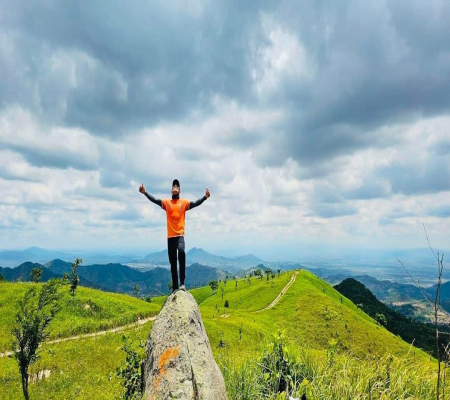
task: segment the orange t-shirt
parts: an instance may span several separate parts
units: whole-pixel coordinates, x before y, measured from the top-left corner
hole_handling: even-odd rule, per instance
[[[189,209],[190,201],[186,199],[161,199],[162,207],[166,211],[167,219],[167,230],[168,238],[177,236],[184,235],[185,217],[185,212]]]

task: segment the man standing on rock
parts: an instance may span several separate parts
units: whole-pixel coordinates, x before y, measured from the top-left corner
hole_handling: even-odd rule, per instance
[[[178,289],[177,258],[179,259],[180,277],[180,289],[185,290],[185,270],[186,266],[185,247],[184,235],[185,217],[185,212],[203,203],[210,195],[209,189],[207,188],[204,196],[196,201],[192,202],[186,199],[180,199],[180,185],[178,180],[174,178],[172,186],[172,199],[158,199],[147,193],[143,184],[139,187],[139,191],[145,195],[149,200],[158,205],[166,211],[167,219],[168,249],[168,254],[171,267],[172,282],[173,286],[172,293]]]

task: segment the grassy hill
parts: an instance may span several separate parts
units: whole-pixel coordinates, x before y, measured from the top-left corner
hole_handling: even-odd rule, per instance
[[[352,278],[347,278],[334,288],[350,299],[356,304],[360,304],[364,312],[376,319],[382,324],[391,332],[402,337],[406,341],[410,343],[414,342],[415,346],[423,349],[431,354],[435,357],[437,357],[435,337],[435,331],[432,326],[412,320],[391,309],[383,303],[378,300],[363,284]],[[443,352],[448,339],[443,335],[441,337],[441,351]]]
[[[384,354],[388,352],[400,356],[410,352],[410,346],[384,328],[331,286],[308,271],[301,270],[294,283],[275,307],[261,313],[254,313],[271,302],[291,278],[292,272],[286,273],[267,282],[265,276],[262,281],[255,278],[249,286],[245,280],[241,280],[236,290],[234,281],[227,281],[223,300],[220,287],[214,296],[205,297],[210,288],[192,290],[193,295],[200,301],[200,308],[207,332],[212,336],[212,345],[218,345],[222,332],[225,340],[233,343],[238,336],[238,327],[242,324],[246,332],[243,339],[229,351],[239,354],[252,348],[249,344],[258,340],[262,334],[271,335],[277,328],[285,330],[287,336],[292,343],[316,349],[328,349],[330,339],[336,340],[339,351],[350,350],[358,357],[367,354]],[[417,350],[415,354],[428,358],[423,352]],[[226,299],[229,303],[229,308],[223,307]],[[225,314],[230,314],[225,318],[220,316]]]
[[[154,298],[151,303],[123,294],[105,292],[94,289],[79,286],[74,297],[70,295],[68,285],[61,290],[63,295],[61,301],[62,308],[51,323],[49,339],[63,338],[83,333],[88,333],[111,328],[135,322],[140,318],[156,315],[163,303],[163,298]],[[29,282],[24,283],[18,282],[2,282],[0,288],[0,353],[9,350],[9,344],[12,338],[10,333],[15,321],[15,315],[18,309],[17,300],[22,299],[28,287],[43,285]]]
[[[262,394],[270,381],[270,374],[262,374],[260,369],[262,351],[272,345],[277,330],[283,330],[283,349],[286,359],[296,358],[302,390],[311,398],[355,398],[371,389],[374,398],[380,398],[379,390],[386,393],[384,398],[397,398],[402,391],[418,398],[433,397],[435,361],[388,331],[328,284],[309,272],[300,270],[293,283],[274,307],[265,310],[292,279],[293,270],[269,280],[253,278],[221,282],[218,290],[212,293],[210,286],[191,290],[198,303],[214,355],[224,375],[230,399],[246,399],[273,398]],[[30,383],[30,395],[36,399],[47,399],[50,392],[56,398],[73,399],[109,399],[119,395],[121,386],[114,377],[114,370],[126,357],[120,349],[122,334],[111,334],[96,337],[42,345],[42,360],[36,370],[48,369],[52,373],[47,379]],[[107,324],[122,324],[133,320],[139,316],[153,315],[162,307],[165,297],[154,298],[151,304],[125,295],[104,292],[80,287],[74,300],[67,294],[61,314],[50,325],[51,338],[73,333],[73,321],[77,321],[77,331],[102,329]],[[15,300],[21,297],[29,283],[0,283],[0,343],[7,343],[15,311]],[[6,399],[21,398],[20,378],[15,360],[4,356],[0,361],[0,390]],[[152,325],[151,321],[129,333],[136,339],[135,348],[142,353],[138,339],[146,340]],[[85,309],[86,303],[96,312]],[[230,307],[224,306],[226,299]]]

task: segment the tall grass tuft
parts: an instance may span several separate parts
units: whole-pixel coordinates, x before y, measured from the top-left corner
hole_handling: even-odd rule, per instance
[[[396,357],[389,354],[382,356],[368,356],[364,358],[357,358],[349,352],[338,353],[330,340],[330,351],[320,352],[305,348],[288,346],[282,333],[278,333],[270,339],[263,342],[258,357],[239,359],[232,359],[226,354],[220,354],[217,360],[224,376],[229,398],[238,400],[263,399],[271,399],[275,400],[292,398],[300,399],[304,396],[309,399],[436,399],[436,370],[432,365],[426,366],[421,362],[417,362],[408,354],[402,357]],[[444,399],[450,399],[450,395],[446,394]]]

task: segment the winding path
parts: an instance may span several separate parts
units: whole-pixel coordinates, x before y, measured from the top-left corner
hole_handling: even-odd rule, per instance
[[[46,344],[50,344],[90,337],[93,337],[103,335],[107,333],[112,333],[122,331],[129,328],[134,327],[138,327],[148,322],[156,319],[156,315],[142,319],[140,319],[136,322],[106,330],[63,338],[56,339],[44,342]],[[266,307],[260,310],[254,311],[256,313],[267,310],[275,306],[279,302],[281,298],[294,282],[298,274],[297,270],[292,276],[290,280],[287,284],[273,301]],[[0,358],[8,356],[14,353],[10,351],[6,351],[8,352],[0,353]],[[226,318],[230,315],[225,314],[220,317]]]
[[[92,337],[103,335],[107,333],[112,333],[122,331],[134,327],[136,328],[150,321],[154,321],[156,319],[156,315],[142,319],[138,319],[138,321],[131,323],[126,325],[120,326],[106,330],[72,336],[69,337],[56,339],[43,342],[46,344],[50,344],[62,342],[71,340],[75,340],[83,338]],[[13,351],[8,351],[0,354],[0,358],[8,356],[13,354]]]
[[[281,298],[284,294],[290,287],[294,282],[298,273],[298,271],[297,271],[292,275],[291,279],[274,300],[272,303],[271,303],[266,307],[262,309],[253,312],[257,313],[262,311],[267,310],[273,307],[279,302]]]

